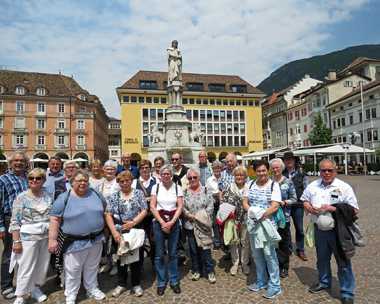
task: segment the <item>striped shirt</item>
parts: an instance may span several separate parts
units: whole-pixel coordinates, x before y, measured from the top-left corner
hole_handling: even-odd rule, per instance
[[[21,176],[17,176],[13,171],[9,170],[9,171],[0,177],[0,232],[4,232],[5,228],[4,224],[5,216],[11,216],[13,204],[18,194],[19,194],[28,189],[28,184],[27,179],[25,175]]]

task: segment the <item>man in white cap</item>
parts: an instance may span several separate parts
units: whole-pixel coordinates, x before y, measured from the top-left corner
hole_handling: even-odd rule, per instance
[[[334,223],[333,214],[339,204],[348,204],[356,215],[359,209],[356,197],[351,186],[337,178],[336,163],[328,159],[324,159],[319,164],[321,177],[308,185],[301,198],[304,203],[305,210],[312,215],[312,219],[315,224],[315,239],[317,259],[317,267],[319,275],[319,282],[309,288],[310,293],[317,293],[330,288],[332,279],[330,262],[331,256],[333,253],[337,263],[341,297],[341,303],[345,304],[354,303],[354,298],[355,280],[350,259],[346,257],[343,263],[340,257],[342,252],[338,246],[339,241],[337,229],[334,229]]]

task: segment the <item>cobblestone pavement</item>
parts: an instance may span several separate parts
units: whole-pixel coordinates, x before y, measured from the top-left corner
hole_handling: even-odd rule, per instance
[[[330,294],[323,292],[316,295],[308,293],[309,286],[317,280],[317,273],[315,269],[315,254],[313,249],[307,249],[308,262],[304,262],[292,255],[289,276],[281,281],[283,294],[274,300],[268,300],[263,298],[261,293],[252,293],[246,289],[247,284],[254,280],[254,271],[247,277],[240,272],[233,278],[228,272],[229,262],[224,260],[222,251],[213,251],[213,255],[216,265],[216,272],[217,282],[213,286],[204,278],[196,282],[190,281],[188,266],[182,268],[182,278],[181,282],[182,294],[176,295],[168,288],[164,296],[159,298],[156,294],[156,287],[150,265],[150,261],[146,260],[143,283],[144,293],[142,298],[137,298],[127,292],[123,294],[117,299],[111,297],[112,289],[116,284],[116,278],[108,275],[100,275],[99,280],[101,289],[107,293],[107,299],[102,303],[216,303],[220,304],[235,303],[279,303],[296,304],[339,303],[338,284],[334,257],[332,262],[334,278],[332,290]],[[340,176],[353,186],[359,198],[360,214],[360,224],[369,244],[363,248],[359,248],[353,260],[353,266],[356,277],[357,287],[355,303],[380,303],[380,228],[379,221],[380,177]],[[51,280],[44,289],[49,295],[48,303],[64,303],[63,291],[56,289]],[[94,302],[85,298],[83,290],[82,289],[77,301],[82,304]]]

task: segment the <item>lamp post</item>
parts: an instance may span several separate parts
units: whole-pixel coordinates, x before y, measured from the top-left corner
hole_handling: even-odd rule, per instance
[[[360,81],[360,95],[361,101],[362,119],[362,131],[363,137],[362,135],[363,141],[362,139],[363,151],[363,156],[364,158],[363,163],[363,167],[364,175],[367,175],[367,167],[366,160],[365,141],[365,133],[364,112],[364,108],[363,89],[363,83],[364,82]]]
[[[344,154],[345,170],[345,175],[348,175],[348,168],[347,153],[348,149],[349,151],[350,144],[346,143],[342,144],[342,146],[344,150]]]

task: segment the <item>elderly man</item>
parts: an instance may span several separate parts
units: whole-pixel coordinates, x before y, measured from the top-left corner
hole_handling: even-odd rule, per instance
[[[28,184],[26,176],[26,170],[28,162],[28,159],[24,153],[20,152],[16,152],[9,157],[9,165],[10,169],[4,175],[0,176],[0,239],[2,239],[4,248],[2,256],[1,273],[1,293],[5,299],[11,299],[15,297],[15,291],[12,284],[13,278],[13,273],[9,273],[10,260],[12,251],[12,234],[8,233],[13,203],[18,194],[28,189]]]
[[[212,170],[210,165],[208,164],[207,155],[206,151],[203,150],[199,152],[198,157],[199,161],[198,166],[200,173],[200,181],[203,187],[204,185],[205,187],[208,178],[212,176]]]
[[[183,156],[179,153],[173,153],[171,157],[171,162],[173,166],[174,171],[173,178],[172,177],[173,181],[179,185],[183,187],[181,188],[184,189],[187,187],[188,183],[186,176],[187,172],[189,168],[184,165],[183,164]]]
[[[296,243],[296,252],[298,257],[304,261],[308,261],[304,251],[304,239],[303,222],[304,210],[302,201],[300,200],[301,196],[308,184],[308,179],[306,175],[296,165],[296,158],[292,152],[286,152],[284,155],[285,171],[284,169],[283,175],[291,180],[295,188],[297,197],[297,202],[291,205],[291,215],[295,229]]]
[[[124,153],[121,158],[122,165],[119,164],[117,168],[117,172],[116,175],[123,171],[128,169],[132,174],[134,178],[138,178],[139,176],[139,171],[137,167],[131,164],[131,162],[132,158],[130,153]]]
[[[46,180],[44,184],[44,186],[47,192],[53,196],[55,191],[55,183],[56,181],[61,179],[64,177],[64,173],[62,169],[62,161],[58,156],[54,156],[49,159],[47,172],[46,173]]]
[[[222,171],[221,175],[221,179],[219,183],[220,188],[222,189],[226,189],[230,184],[234,182],[234,178],[233,171],[237,165],[237,158],[235,154],[233,153],[228,153],[225,159],[226,164],[226,168]]]
[[[345,251],[340,245],[343,240],[339,237],[340,233],[336,228],[338,223],[337,216],[337,211],[344,207],[344,212],[348,214],[348,209],[356,216],[359,208],[355,194],[351,186],[336,177],[337,173],[335,161],[324,159],[319,164],[321,178],[309,184],[302,195],[301,199],[304,203],[304,208],[312,215],[312,219],[315,223],[315,239],[317,258],[317,267],[319,275],[319,282],[308,289],[312,293],[317,293],[331,287],[331,267],[330,262],[331,256],[333,253],[337,263],[341,297],[341,302],[345,304],[354,303],[354,298],[355,280],[350,258]],[[348,220],[345,217],[344,221]]]
[[[65,192],[71,188],[70,180],[71,178],[76,172],[79,168],[79,166],[77,162],[73,160],[70,160],[65,162],[63,167],[64,171],[64,176],[60,179],[56,180],[54,186],[54,199],[56,199],[60,194]]]

